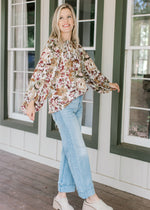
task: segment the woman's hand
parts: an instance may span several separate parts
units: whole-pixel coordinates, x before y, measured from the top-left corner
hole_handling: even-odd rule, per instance
[[[27,116],[31,119],[30,120],[34,121],[35,117],[35,112],[34,101],[31,101],[28,105],[27,110],[26,108],[26,112]]]
[[[109,86],[113,89],[111,90],[115,90],[113,91],[117,90],[119,94],[120,90],[120,89],[118,84],[116,83],[109,83]]]

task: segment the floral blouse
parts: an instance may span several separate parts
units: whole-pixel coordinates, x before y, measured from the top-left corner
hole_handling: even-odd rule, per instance
[[[26,109],[29,103],[34,99],[35,111],[39,111],[43,105],[46,98],[48,97],[49,103],[49,113],[53,113],[63,109],[74,99],[81,95],[85,94],[87,90],[87,84],[100,93],[104,93],[112,90],[109,86],[109,80],[104,76],[100,72],[97,68],[93,61],[84,50],[81,45],[78,45],[78,48],[75,48],[73,43],[70,41],[65,41],[61,47],[60,46],[57,39],[49,39],[45,47],[42,51],[41,56],[32,76],[25,94],[24,101],[21,107],[22,111],[26,113]]]

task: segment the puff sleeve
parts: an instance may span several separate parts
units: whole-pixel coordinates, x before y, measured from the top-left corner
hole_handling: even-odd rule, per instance
[[[43,106],[44,102],[48,95],[50,91],[50,88],[53,75],[54,71],[54,67],[56,66],[56,60],[52,54],[52,53],[50,49],[51,48],[45,47],[42,51],[39,61],[36,66],[33,74],[31,78],[27,89],[25,93],[24,100],[23,105],[22,103],[21,110],[25,113],[26,113],[26,109],[29,103],[33,100],[34,100],[35,112],[39,111],[42,106]]]
[[[81,70],[84,76],[86,83],[92,87],[92,89],[100,93],[105,93],[113,90],[111,89],[113,88],[109,87],[109,80],[99,71],[94,62],[85,51],[81,45],[79,46],[79,50],[81,61]]]

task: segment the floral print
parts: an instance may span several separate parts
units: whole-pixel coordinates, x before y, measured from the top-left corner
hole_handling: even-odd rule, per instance
[[[87,90],[87,86],[86,83],[92,87],[92,88],[100,93],[104,93],[110,91],[111,89],[109,86],[109,80],[104,76],[100,72],[97,68],[93,61],[84,50],[81,45],[78,45],[78,49],[74,47],[74,43],[70,41],[65,41],[61,46],[57,39],[49,39],[45,47],[42,51],[41,56],[29,83],[28,88],[25,94],[24,101],[21,107],[24,112],[26,112],[26,109],[30,101],[34,100],[35,110],[39,111],[43,105],[46,98],[48,97],[49,103],[49,113],[53,113],[63,109],[74,99],[81,95],[85,94]]]

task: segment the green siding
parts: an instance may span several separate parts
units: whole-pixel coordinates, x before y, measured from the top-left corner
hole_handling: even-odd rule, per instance
[[[7,66],[8,62],[7,58],[8,56],[7,51],[7,47],[8,23],[8,0],[1,0],[2,5],[1,6],[1,52],[0,50],[1,62],[0,77],[1,85],[0,96],[2,100],[0,102],[0,123],[1,125],[26,131],[36,133],[38,132],[38,116],[37,112],[36,115],[34,123],[29,123],[17,120],[11,119],[8,118],[8,108],[7,103],[8,105],[7,96],[7,71]],[[36,14],[38,14],[36,18],[36,50],[35,61],[37,64],[40,54],[40,44],[39,46],[40,40],[40,0],[37,0],[36,3]]]
[[[7,79],[4,84],[4,78],[6,78],[5,74],[4,73],[4,67],[7,68],[7,59],[6,61],[7,55],[7,39],[6,41],[7,33],[7,5],[7,1],[1,0],[1,46],[0,50],[1,62],[0,77],[1,75],[0,82],[1,86],[0,95],[1,100],[0,107],[0,121],[6,117],[4,114],[4,102],[6,101],[6,97],[4,93],[4,91],[7,87]]]
[[[124,156],[145,161],[150,162],[150,149],[134,145],[123,143],[121,141],[121,135],[122,117],[123,95],[123,89],[124,73],[124,69],[125,47],[125,43],[126,25],[127,5],[127,1],[121,0],[116,0],[116,7],[115,24],[115,28],[114,49],[114,58],[113,63],[114,61],[113,70],[113,81],[118,83],[120,86],[120,90],[121,90],[119,94],[114,92],[113,91],[112,98],[112,108],[111,129],[111,141],[110,152],[113,153],[123,156]]]

